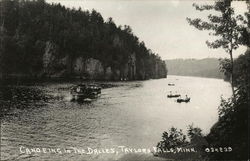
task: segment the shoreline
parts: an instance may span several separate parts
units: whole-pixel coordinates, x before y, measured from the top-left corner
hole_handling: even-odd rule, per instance
[[[172,77],[170,76],[184,77],[192,77],[199,78],[212,79],[216,79],[223,80],[227,82],[227,81],[222,78],[212,77],[207,77],[203,76],[205,77],[201,76],[197,76],[185,75],[174,75],[168,74],[168,76]]]

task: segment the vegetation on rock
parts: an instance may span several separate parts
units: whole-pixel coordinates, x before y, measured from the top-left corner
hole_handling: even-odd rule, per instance
[[[134,35],[130,26],[117,26],[111,18],[106,21],[104,21],[100,13],[94,10],[91,11],[79,9],[70,9],[60,4],[49,4],[42,0],[31,1],[21,0],[4,0],[0,2],[2,7],[1,28],[1,55],[0,59],[1,69],[0,73],[4,76],[8,76],[12,75],[16,76],[21,75],[38,77],[55,75],[62,76],[80,75],[74,70],[76,59],[80,58],[86,61],[91,58],[101,62],[104,74],[100,79],[104,78],[107,69],[111,69],[112,74],[108,79],[118,79],[122,78],[131,79],[140,79],[159,78],[166,77],[166,69],[165,64],[159,56],[146,47],[144,43],[139,41],[138,37]],[[135,58],[132,66],[130,63],[131,56]],[[52,62],[43,62],[48,59]],[[134,71],[130,77],[128,74]],[[87,74],[83,71],[82,75]]]

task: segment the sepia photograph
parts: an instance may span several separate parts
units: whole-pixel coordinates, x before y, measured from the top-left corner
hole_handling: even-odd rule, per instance
[[[0,161],[7,161],[249,161],[250,78],[250,0],[245,0],[0,0]]]

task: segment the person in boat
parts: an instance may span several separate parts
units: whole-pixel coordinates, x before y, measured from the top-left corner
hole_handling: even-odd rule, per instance
[[[190,97],[189,97],[186,95],[185,101],[189,102],[190,101]]]
[[[76,89],[76,90],[78,93],[81,92],[81,87],[79,85]]]

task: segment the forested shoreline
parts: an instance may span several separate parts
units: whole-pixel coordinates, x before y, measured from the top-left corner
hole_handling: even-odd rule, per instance
[[[167,76],[167,71],[165,63],[160,57],[145,46],[144,42],[140,42],[138,37],[134,35],[130,26],[117,26],[111,18],[105,21],[100,13],[94,10],[90,11],[79,8],[75,9],[66,8],[60,4],[50,4],[42,0],[32,1],[4,0],[0,2],[3,9],[1,17],[1,55],[0,59],[1,63],[0,72],[1,78],[19,77],[32,78],[76,78],[100,80],[142,80],[154,78],[163,78]]]
[[[213,58],[206,58],[202,59],[177,59],[165,60],[166,64],[167,64],[168,74],[171,75],[190,76],[204,77],[213,78],[218,78],[225,79],[225,78],[224,74],[220,71],[220,63],[219,59]]]

